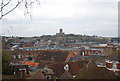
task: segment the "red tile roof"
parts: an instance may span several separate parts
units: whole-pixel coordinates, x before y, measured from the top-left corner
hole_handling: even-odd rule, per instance
[[[36,62],[25,61],[21,63],[32,66],[38,66],[40,64]]]

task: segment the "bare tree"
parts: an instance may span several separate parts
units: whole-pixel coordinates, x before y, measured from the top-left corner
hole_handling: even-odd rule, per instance
[[[39,5],[40,5],[40,1],[39,0],[1,0],[0,7],[0,20],[5,16],[12,12],[13,11],[21,4],[24,6],[25,10],[24,14],[27,15],[25,14],[30,14],[30,18],[31,16],[30,11],[32,4],[37,3]],[[13,4],[14,6],[10,9],[6,9],[7,7],[11,7],[11,5],[12,1],[17,1],[17,3]],[[6,11],[5,12],[5,10],[6,10]]]

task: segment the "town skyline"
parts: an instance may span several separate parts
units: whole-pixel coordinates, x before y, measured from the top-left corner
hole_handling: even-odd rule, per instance
[[[10,33],[7,35],[1,35],[4,37],[35,37],[48,36],[54,36],[58,33],[60,33],[60,29],[62,29],[62,32],[66,35],[71,35],[69,34],[76,35],[89,36],[93,37],[91,36],[101,37],[112,38],[116,38],[118,36],[105,36],[93,35],[86,34],[74,33],[67,33],[64,31],[65,30],[61,28],[59,29],[58,30],[56,33],[50,34],[45,34],[37,35],[27,36],[23,36],[15,35]]]
[[[24,8],[20,6],[11,13],[3,18],[2,21],[2,32],[5,36],[6,34],[8,37],[10,32],[10,35],[23,36],[28,36],[26,37],[35,36],[50,35],[54,35],[60,28],[64,29],[64,30],[66,34],[71,34],[69,33],[75,34],[90,35],[90,36],[94,35],[108,37],[118,37],[118,4],[117,0],[109,0],[111,1],[105,0],[104,1],[98,0],[42,0],[40,1],[41,5],[35,5],[31,10],[32,21],[28,16],[24,16]]]

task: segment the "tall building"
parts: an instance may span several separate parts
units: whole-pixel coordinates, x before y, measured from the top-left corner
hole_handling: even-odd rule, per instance
[[[63,29],[59,29],[59,33],[56,33],[56,39],[58,44],[61,45],[61,44],[65,39],[65,35],[63,31]]]
[[[60,37],[64,37],[65,35],[63,31],[63,29],[59,29],[59,33],[56,33],[56,36]]]
[[[56,33],[56,35],[64,35],[63,29],[59,29],[59,33]]]
[[[59,30],[61,34],[63,31],[61,28],[60,30]]]

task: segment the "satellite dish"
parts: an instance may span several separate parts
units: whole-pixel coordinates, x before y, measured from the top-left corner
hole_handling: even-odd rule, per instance
[[[65,67],[64,65],[64,70],[68,71],[69,69],[69,65],[67,63]]]

